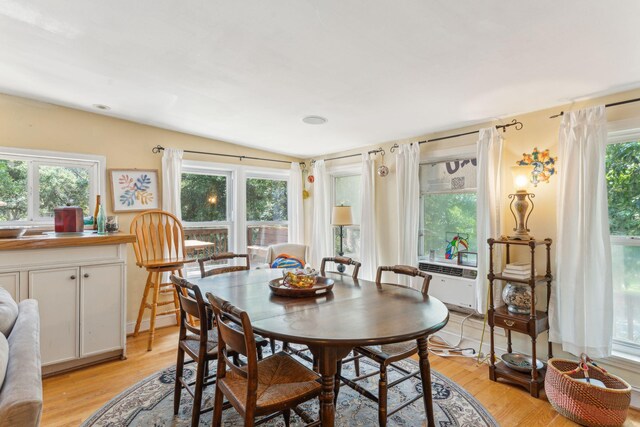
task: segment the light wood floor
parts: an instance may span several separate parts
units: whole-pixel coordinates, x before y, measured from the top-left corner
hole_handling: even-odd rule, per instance
[[[76,426],[116,395],[137,382],[157,371],[175,363],[177,335],[178,327],[168,327],[157,331],[153,352],[146,352],[147,336],[144,332],[138,338],[128,337],[128,359],[124,361],[115,361],[101,364],[76,371],[44,379],[44,408],[42,422],[42,426]],[[443,358],[431,355],[433,368],[450,378],[468,391],[480,401],[502,426],[574,426],[575,424],[557,414],[545,399],[533,399],[524,389],[488,380],[487,366],[476,366],[473,360],[458,358]],[[632,410],[625,426],[640,426],[640,412]]]

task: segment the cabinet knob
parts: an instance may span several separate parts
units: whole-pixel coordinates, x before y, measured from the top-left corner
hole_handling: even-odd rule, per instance
[[[89,274],[88,273],[84,273],[83,277],[85,278],[89,278]]]
[[[71,281],[72,280],[75,280],[77,278],[75,277],[77,276],[74,275],[70,276]]]

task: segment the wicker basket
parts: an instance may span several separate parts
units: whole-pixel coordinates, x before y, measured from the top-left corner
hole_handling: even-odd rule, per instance
[[[591,360],[585,357],[582,362],[553,358],[549,360],[545,380],[545,391],[548,399],[556,411],[567,418],[577,423],[587,426],[621,426],[626,419],[631,397],[631,386],[620,378],[595,365]],[[607,389],[575,380],[586,377],[599,380],[606,385]]]

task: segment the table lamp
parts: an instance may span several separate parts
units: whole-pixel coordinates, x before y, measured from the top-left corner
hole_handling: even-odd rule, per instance
[[[532,193],[527,192],[533,167],[529,166],[515,166],[511,168],[514,181],[514,185],[516,192],[508,196],[511,201],[510,206],[510,210],[514,218],[516,225],[513,230],[515,234],[507,236],[512,240],[532,240],[534,238],[528,234],[528,221],[534,207],[532,199],[536,196]],[[531,204],[531,209],[528,208]]]
[[[334,206],[332,213],[332,225],[339,227],[340,233],[340,245],[338,255],[343,256],[344,255],[343,246],[343,234],[344,226],[352,225],[352,210],[351,206],[344,206]],[[337,268],[340,273],[344,273],[346,268],[344,264],[339,263]]]

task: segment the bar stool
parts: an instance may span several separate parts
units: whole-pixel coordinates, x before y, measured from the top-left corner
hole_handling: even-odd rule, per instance
[[[134,336],[138,335],[145,309],[151,309],[148,346],[147,351],[152,350],[155,333],[155,322],[157,316],[168,314],[175,314],[177,324],[181,323],[178,296],[172,282],[162,282],[163,273],[173,274],[182,277],[184,263],[192,261],[186,258],[184,231],[181,222],[174,214],[160,210],[152,210],[138,214],[132,221],[129,232],[137,237],[134,246],[137,267],[145,268],[148,273],[147,279],[134,331]],[[158,306],[173,305],[173,307],[158,313]],[[171,296],[169,300],[160,300],[160,296]]]

